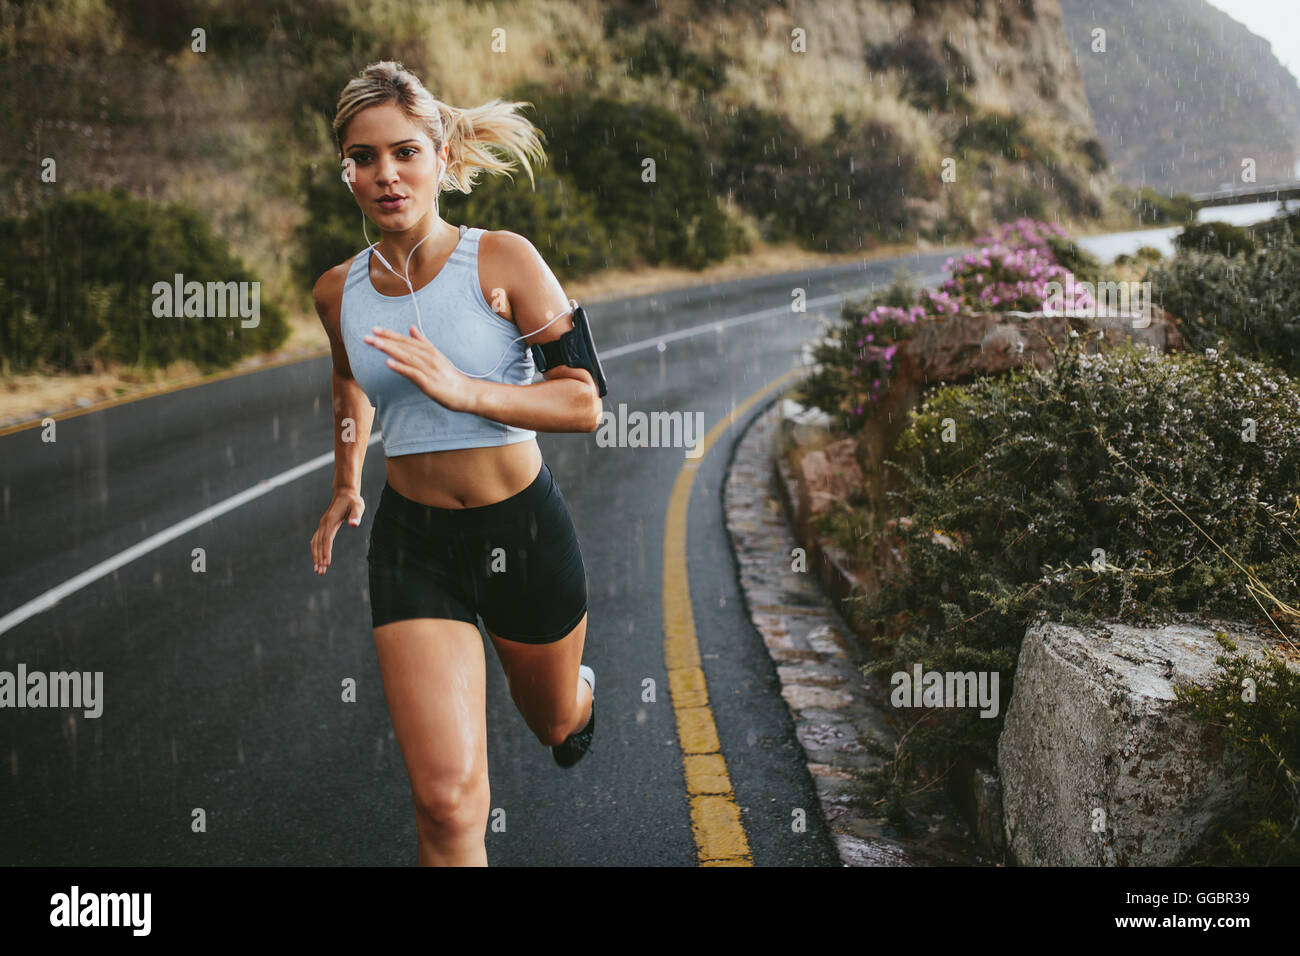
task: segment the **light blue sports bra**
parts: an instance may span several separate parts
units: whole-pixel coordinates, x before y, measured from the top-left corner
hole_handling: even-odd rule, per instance
[[[537,437],[535,431],[507,425],[466,412],[453,412],[423,393],[412,381],[385,365],[388,355],[363,340],[374,325],[382,326],[408,338],[410,326],[416,325],[416,311],[409,292],[398,296],[383,295],[374,288],[369,276],[370,249],[355,255],[345,283],[340,316],[341,336],[355,380],[375,407],[386,457],[442,450],[512,444]],[[482,376],[500,359],[499,366],[482,380],[519,385],[531,384],[536,370],[527,338],[512,343],[521,333],[513,323],[492,310],[484,298],[478,275],[478,243],[485,230],[461,226],[461,238],[440,272],[424,286],[416,289],[422,328],[427,338],[462,371]]]

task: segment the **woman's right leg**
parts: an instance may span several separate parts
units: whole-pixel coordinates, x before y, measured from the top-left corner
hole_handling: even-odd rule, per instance
[[[393,622],[374,629],[374,638],[392,722],[410,780],[417,824],[419,865],[487,865],[485,837],[490,808],[486,739],[485,667],[482,638],[475,624],[440,618],[413,618]]]

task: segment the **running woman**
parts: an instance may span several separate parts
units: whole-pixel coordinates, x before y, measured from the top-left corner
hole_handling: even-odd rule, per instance
[[[438,216],[438,196],[445,187],[470,193],[477,170],[501,174],[516,168],[482,144],[518,158],[533,179],[528,159],[546,160],[533,124],[500,99],[465,111],[440,102],[401,64],[385,60],[368,66],[342,90],[333,124],[341,164],[361,212],[376,224],[383,239],[323,274],[313,288],[316,309],[331,342],[335,465],[332,499],[310,543],[316,574],[327,572],[336,533],[344,522],[358,527],[365,507],[360,491],[363,462],[375,414],[382,430],[387,480],[373,521],[367,558],[374,641],[391,719],[409,777],[417,826],[419,865],[487,865],[485,835],[490,809],[486,739],[485,660],[475,615],[482,615],[519,713],[561,766],[572,766],[589,748],[594,727],[594,672],[581,662],[587,626],[587,583],[581,551],[565,500],[538,448],[536,432],[594,432],[603,403],[588,371],[557,364],[537,384],[530,343],[545,344],[574,328],[568,298],[531,241],[512,232],[453,226]]]

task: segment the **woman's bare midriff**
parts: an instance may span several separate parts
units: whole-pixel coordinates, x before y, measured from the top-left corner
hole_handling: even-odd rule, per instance
[[[447,509],[473,508],[495,503],[517,494],[528,487],[541,469],[542,457],[535,438],[507,445],[411,454],[385,458],[388,483],[402,496],[429,506]]]

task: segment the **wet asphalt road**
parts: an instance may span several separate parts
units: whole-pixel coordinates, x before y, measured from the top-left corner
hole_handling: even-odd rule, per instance
[[[406,865],[415,863],[415,826],[405,770],[393,736],[371,638],[366,571],[367,538],[384,479],[381,445],[370,445],[362,485],[368,509],[359,528],[340,528],[329,574],[314,576],[307,544],[330,497],[329,465],[289,481],[141,556],[0,634],[0,671],[103,671],[103,714],[92,719],[73,709],[0,709],[0,865]],[[574,516],[588,575],[589,621],[585,659],[599,674],[600,717],[593,751],[568,772],[557,767],[514,708],[492,645],[485,640],[491,804],[506,828],[486,834],[491,865],[694,866],[697,860],[663,655],[661,579],[665,515],[682,448],[598,448],[596,434],[540,434],[537,439]],[[0,616],[208,507],[331,450],[330,360],[319,359],[228,379],[60,421],[52,444],[35,428],[0,438]],[[704,412],[705,428],[797,364],[801,345],[838,311],[835,304],[789,313],[791,288],[802,287],[810,300],[887,283],[899,264],[932,278],[951,251],[708,286],[594,305],[587,308],[609,381],[608,410]],[[744,608],[722,514],[721,490],[731,450],[748,416],[713,447],[695,478],[688,528],[689,578],[697,633],[718,731],[755,865],[838,865],[771,661]],[[773,307],[779,315],[612,356],[623,345]],[[790,832],[790,807],[808,807],[808,833]],[[659,686],[658,703],[641,704],[641,682],[649,676]],[[194,548],[206,549],[206,573],[191,571]],[[341,683],[356,680],[357,702],[341,701]],[[206,833],[190,828],[195,807],[206,813]]]

